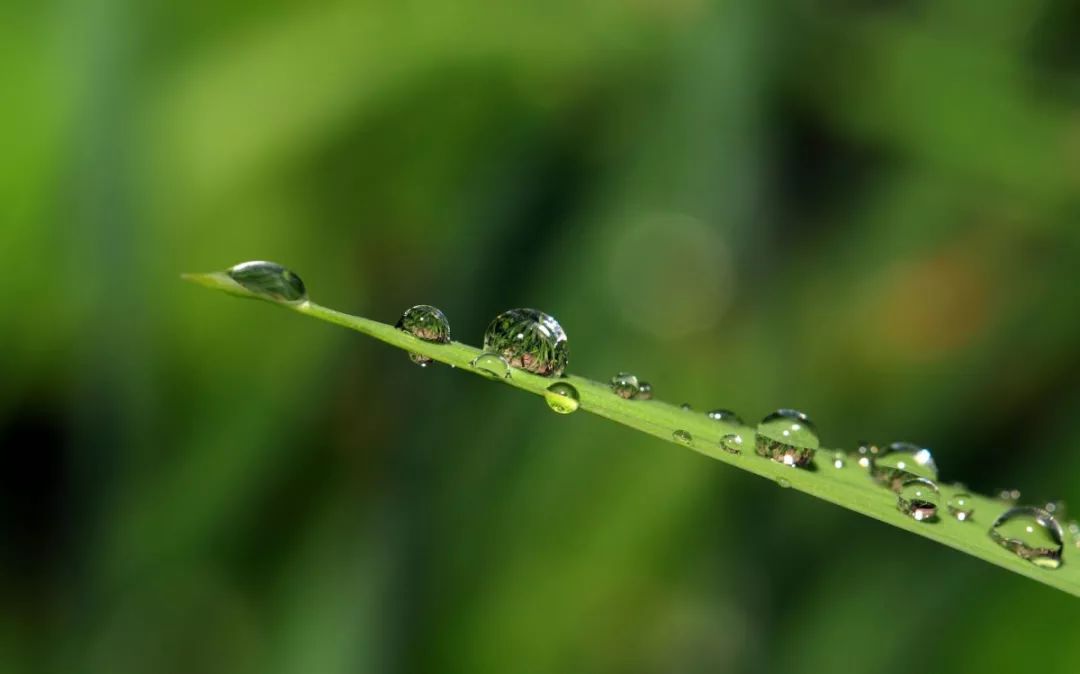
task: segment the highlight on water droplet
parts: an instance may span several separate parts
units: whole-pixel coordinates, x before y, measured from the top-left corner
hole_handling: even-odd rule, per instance
[[[929,450],[908,442],[894,442],[887,448],[870,457],[869,468],[871,476],[880,483],[895,491],[899,489],[903,482],[912,477],[921,477],[936,481],[938,477],[938,469]]]
[[[470,362],[470,365],[483,373],[490,378],[501,380],[511,378],[511,370],[509,365],[505,358],[497,354],[485,352],[478,356]]]
[[[874,444],[867,441],[861,441],[858,446],[856,453],[858,457],[858,464],[864,468],[869,468],[873,459],[880,453],[880,448]]]
[[[758,425],[755,449],[757,454],[792,467],[805,467],[810,464],[819,445],[819,440],[813,424],[807,415],[799,411],[791,409],[781,409],[766,416]]]
[[[900,487],[898,494],[897,506],[900,511],[921,522],[931,521],[935,519],[940,498],[939,489],[933,481],[922,477],[917,477],[905,481]]]
[[[426,342],[445,344],[450,342],[450,328],[448,320],[442,311],[432,305],[416,305],[406,310],[395,324],[396,328]],[[432,362],[431,358],[419,353],[409,353],[410,360],[424,368]]]
[[[620,397],[626,399],[631,399],[638,398],[641,390],[640,382],[636,376],[630,373],[624,372],[619,372],[611,378],[611,388],[614,393]]]
[[[742,455],[743,440],[742,436],[738,434],[726,434],[720,440],[719,445],[722,450],[730,454],[738,455]]]
[[[1053,516],[1041,508],[1026,506],[1011,508],[995,520],[989,531],[990,538],[1014,554],[1042,568],[1057,569],[1062,565],[1062,556],[1064,544],[1064,536],[1061,527]]]
[[[687,431],[679,429],[673,432],[673,438],[678,442],[685,445],[692,445],[692,438],[691,434]]]
[[[838,469],[843,469],[846,465],[846,453],[839,451],[833,451],[831,458],[831,464],[833,468]]]
[[[506,311],[498,315],[489,325],[484,333],[483,346],[485,351],[503,356],[510,366],[548,377],[562,375],[568,363],[568,347],[567,338],[560,324],[551,316],[535,309],[521,308]]]
[[[639,400],[651,400],[653,396],[653,392],[651,384],[648,382],[639,380],[639,390],[634,399]]]
[[[947,504],[947,508],[950,515],[958,521],[970,521],[974,513],[974,504],[971,496],[966,493],[957,493],[948,499]]]
[[[235,265],[225,272],[234,281],[255,295],[278,302],[298,303],[307,300],[306,287],[299,276],[287,268],[279,264],[266,261],[250,261]]]
[[[743,420],[735,412],[725,409],[720,409],[719,408],[707,412],[707,417],[715,421],[736,425],[743,425]]]
[[[580,406],[580,397],[576,388],[568,383],[564,382],[557,382],[547,388],[544,395],[546,401],[550,409],[559,414],[569,414],[578,410]]]

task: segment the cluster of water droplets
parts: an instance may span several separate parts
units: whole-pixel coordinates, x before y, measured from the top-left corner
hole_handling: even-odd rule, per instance
[[[521,308],[502,312],[489,324],[483,338],[483,352],[470,363],[475,370],[493,379],[507,379],[517,369],[545,377],[562,377],[569,361],[566,333],[554,318],[536,309]],[[863,441],[851,457],[878,484],[896,494],[898,511],[922,523],[940,522],[941,497],[937,467],[930,450],[908,442],[896,442],[884,448]],[[1042,568],[1059,569],[1066,542],[1080,549],[1080,523],[1070,520],[1063,528],[1058,519],[1065,516],[1064,505],[1055,501],[1039,507],[1018,505],[1021,493],[1014,489],[999,490],[996,499],[1011,506],[993,521],[988,532],[991,539],[1010,552]],[[849,464],[846,452],[821,450],[816,427],[805,413],[792,409],[780,409],[766,416],[757,426],[753,444],[757,455],[796,469],[828,467],[841,471]],[[298,304],[307,301],[307,289],[298,275],[281,265],[263,260],[237,264],[224,273],[249,293],[271,301]],[[450,344],[450,324],[442,311],[430,305],[417,305],[406,310],[394,326],[422,341],[434,344]],[[705,417],[721,425],[720,450],[742,456],[746,442],[742,418],[728,409],[712,409]],[[619,372],[610,379],[611,392],[623,400],[646,401],[652,398],[652,385],[629,372]],[[556,413],[569,414],[580,408],[580,392],[567,381],[555,381],[543,391],[546,403]],[[945,501],[945,513],[956,522],[969,523],[975,519],[974,499],[963,491],[956,491]],[[691,447],[695,440],[689,431],[677,427],[671,439]],[[412,352],[409,357],[417,365],[428,366],[433,358]],[[790,487],[788,478],[777,477],[780,487]],[[692,414],[691,405],[684,403],[679,409]]]

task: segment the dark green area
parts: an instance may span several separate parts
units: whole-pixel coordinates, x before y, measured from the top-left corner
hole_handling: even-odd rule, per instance
[[[415,368],[404,354],[345,331],[252,302],[233,302],[180,282],[177,275],[253,259],[281,260],[302,275],[314,300],[392,323],[407,306],[429,302],[447,313],[455,338],[478,345],[488,321],[507,307],[535,306],[557,317],[572,341],[569,371],[602,380],[623,369],[650,380],[661,399],[734,409],[750,422],[781,406],[809,412],[827,448],[906,439],[932,447],[943,479],[985,493],[1018,486],[1026,503],[1062,498],[1080,515],[1076,413],[1080,400],[1080,79],[1076,12],[1063,0],[714,2],[369,3],[15,3],[0,10],[3,153],[0,157],[0,442],[5,458],[0,495],[0,672],[797,672],[1076,671],[1068,634],[1080,618],[1076,599],[948,549],[585,414],[556,416],[538,399],[437,367]]]

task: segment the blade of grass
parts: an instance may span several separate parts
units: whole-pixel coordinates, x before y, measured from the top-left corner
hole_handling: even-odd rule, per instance
[[[685,410],[659,400],[628,400],[613,394],[607,384],[574,375],[552,380],[515,368],[511,378],[496,379],[471,364],[483,351],[459,342],[440,344],[426,342],[385,323],[344,313],[307,301],[295,303],[277,302],[248,291],[223,272],[184,275],[183,279],[233,295],[269,301],[278,306],[360,332],[390,345],[486,378],[541,396],[555,380],[572,384],[580,394],[580,409],[693,450],[724,463],[742,469],[835,504],[927,538],[1068,593],[1080,597],[1080,549],[1067,537],[1061,568],[1053,570],[1039,567],[998,546],[987,534],[990,524],[1013,505],[972,493],[973,517],[963,523],[947,515],[944,505],[954,494],[971,492],[958,485],[939,484],[942,498],[938,522],[918,522],[897,510],[895,493],[875,483],[850,455],[843,469],[832,468],[831,462],[819,462],[816,470],[795,469],[754,454],[754,428],[712,420],[702,413]],[[733,432],[742,435],[746,449],[739,456],[720,449],[720,438]],[[688,432],[692,439],[689,445],[674,438],[676,430]],[[820,456],[829,456],[830,449],[818,449]]]

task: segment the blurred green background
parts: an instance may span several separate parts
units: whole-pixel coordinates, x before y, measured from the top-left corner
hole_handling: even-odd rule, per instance
[[[0,448],[0,672],[130,673],[569,672],[1076,671],[1080,601],[947,549],[585,414],[557,418],[538,399],[442,368],[418,369],[401,353],[345,330],[183,284],[177,275],[266,258],[295,268],[320,303],[392,323],[408,305],[431,302],[448,313],[455,338],[476,345],[490,317],[511,306],[537,306],[558,317],[571,338],[571,372],[600,379],[626,368],[651,381],[659,398],[759,417],[781,405],[808,411],[829,447],[907,439],[933,447],[944,477],[984,492],[1016,486],[1028,501],[1062,497],[1080,509],[1080,348],[1080,4],[1066,0],[806,0],[791,2],[657,0],[521,3],[420,0],[388,2],[17,2],[0,4]]]

